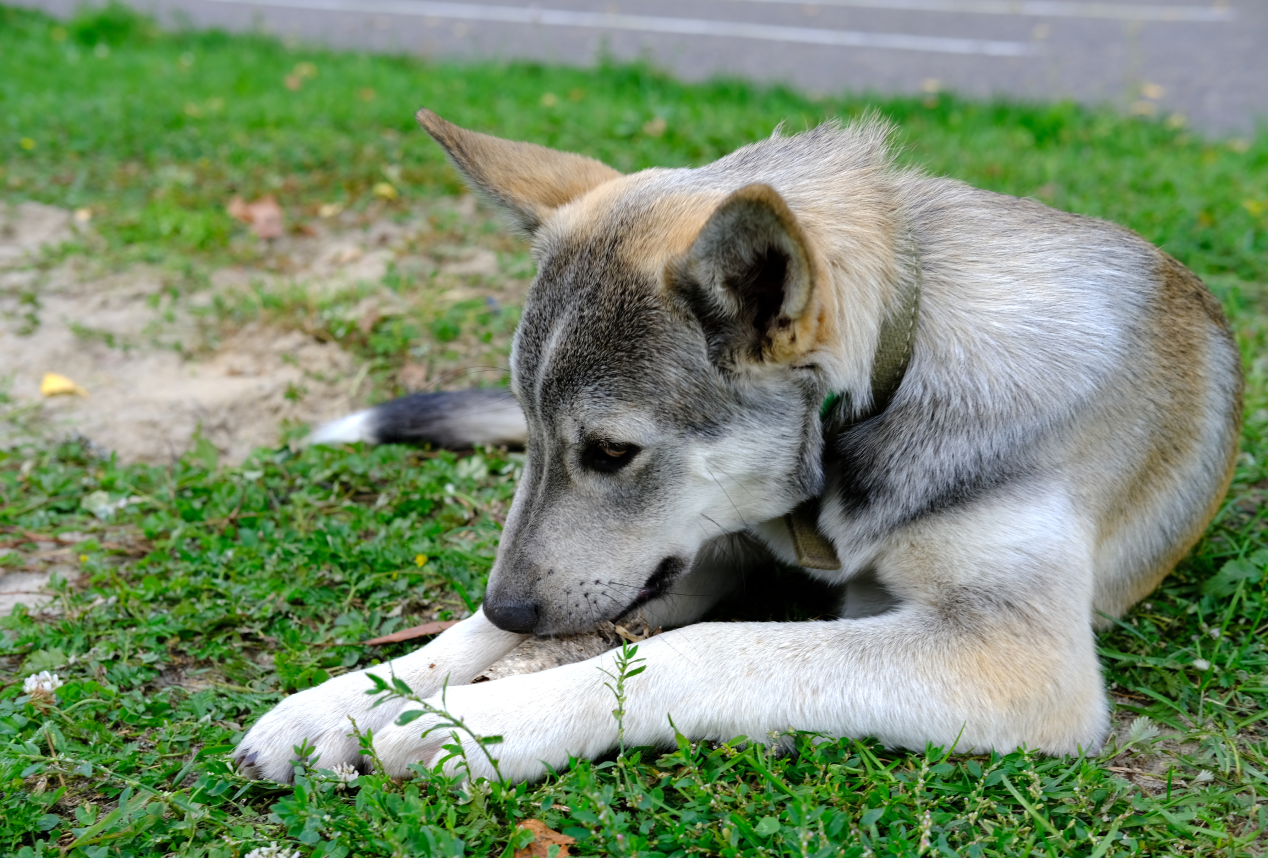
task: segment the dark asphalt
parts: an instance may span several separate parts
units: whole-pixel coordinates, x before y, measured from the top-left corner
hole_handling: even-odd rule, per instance
[[[577,64],[589,64],[602,49],[622,58],[644,56],[686,79],[700,79],[721,73],[787,83],[814,92],[864,91],[906,93],[941,87],[972,95],[1002,94],[1042,100],[1069,97],[1087,103],[1109,103],[1121,110],[1169,116],[1211,133],[1246,133],[1268,120],[1268,0],[835,0],[796,3],[791,0],[577,0],[430,2],[415,0],[131,0],[168,22],[178,15],[195,24],[236,30],[257,29],[341,47],[452,57],[518,57]],[[6,0],[65,15],[83,0]]]

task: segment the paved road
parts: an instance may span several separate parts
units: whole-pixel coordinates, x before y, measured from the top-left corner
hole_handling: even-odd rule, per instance
[[[685,78],[698,79],[721,73],[789,83],[810,91],[862,90],[889,93],[943,87],[974,95],[1004,94],[1039,99],[1070,97],[1089,103],[1110,103],[1125,111],[1181,116],[1193,126],[1219,133],[1245,133],[1268,120],[1268,0],[794,0],[466,0],[457,3],[416,0],[130,0],[168,20],[176,13],[198,25],[240,30],[258,27],[279,34],[341,46],[449,57],[520,57],[585,65],[604,49],[619,57],[645,56]],[[82,0],[6,0],[66,14]]]

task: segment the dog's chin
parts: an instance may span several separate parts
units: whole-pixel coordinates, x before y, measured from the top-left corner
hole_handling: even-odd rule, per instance
[[[563,637],[593,633],[608,623],[621,623],[635,618],[643,606],[669,593],[674,585],[690,567],[690,562],[684,558],[671,556],[663,559],[628,604],[614,611],[601,615],[596,614],[588,617],[568,616],[544,617],[532,634],[541,637]]]

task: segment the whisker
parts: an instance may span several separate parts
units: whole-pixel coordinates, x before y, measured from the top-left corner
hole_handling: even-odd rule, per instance
[[[705,462],[705,467],[711,478],[715,481],[739,516],[746,529],[749,527],[743,515],[734,503],[726,489],[713,473],[710,467]]]
[[[481,373],[496,372],[505,375],[509,375],[510,370],[509,366],[478,366],[466,367],[444,373],[427,387],[430,389],[424,392],[438,392],[440,386],[462,378]]]
[[[662,591],[657,598],[665,596],[673,596],[681,598],[708,598],[707,594],[691,593],[671,589],[671,590]],[[601,586],[609,588],[623,588],[637,592],[641,585],[635,585],[619,584],[615,582],[609,582]]]
[[[724,528],[715,520],[707,514],[701,513],[701,517],[713,524],[723,536],[728,535],[728,531]]]

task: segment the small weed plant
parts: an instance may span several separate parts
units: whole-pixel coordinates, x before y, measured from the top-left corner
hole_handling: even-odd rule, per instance
[[[435,716],[438,720],[421,733],[421,739],[433,733],[448,733],[451,742],[440,747],[446,753],[436,760],[435,767],[442,768],[451,761],[457,760],[459,769],[466,772],[468,781],[476,780],[461,737],[465,735],[475,747],[479,749],[494,772],[498,782],[504,784],[498,762],[490,750],[491,746],[502,743],[503,736],[480,736],[460,719],[449,713],[446,702],[448,687],[448,680],[443,684],[440,696],[442,704],[438,707],[420,697],[399,677],[394,676],[388,681],[375,674],[368,674],[374,686],[366,693],[381,696],[374,702],[376,707],[392,700],[407,700],[421,708],[406,710],[398,716],[395,723],[403,727],[425,716]]]
[[[625,721],[625,706],[627,698],[626,684],[628,680],[644,672],[646,668],[645,659],[637,657],[638,646],[624,640],[616,652],[613,664],[613,672],[601,667],[598,669],[609,679],[603,683],[613,694],[617,704],[611,713],[617,724],[618,732],[618,753],[623,759],[626,751],[624,735]]]

